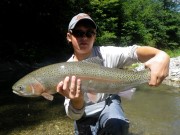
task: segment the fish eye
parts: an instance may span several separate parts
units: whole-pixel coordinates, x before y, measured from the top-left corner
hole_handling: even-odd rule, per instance
[[[19,86],[19,90],[24,90],[24,87],[23,86]]]

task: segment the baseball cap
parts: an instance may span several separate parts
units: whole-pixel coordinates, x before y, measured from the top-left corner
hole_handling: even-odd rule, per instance
[[[93,24],[95,29],[97,29],[97,25],[96,24],[91,17],[87,14],[83,13],[80,13],[78,14],[72,18],[69,24],[68,29],[69,30],[74,29],[77,23],[82,20],[88,20]]]

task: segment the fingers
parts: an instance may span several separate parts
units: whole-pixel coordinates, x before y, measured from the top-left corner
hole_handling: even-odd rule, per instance
[[[56,90],[58,91],[56,92],[62,93],[63,81],[61,81],[57,86]]]
[[[149,82],[149,85],[152,86],[159,86],[166,77],[166,76],[161,75],[157,74],[155,74],[151,73],[151,78]]]
[[[65,78],[63,84],[63,90],[69,90],[69,85],[70,77],[68,76],[66,77]]]
[[[81,80],[79,79],[77,79],[77,86],[76,97],[78,97],[82,94],[81,89]]]
[[[70,93],[69,94],[70,98],[77,98],[81,96],[81,80],[76,78],[77,77],[73,76],[71,78],[71,82],[70,86],[69,90],[70,88]]]
[[[151,78],[149,82],[149,85],[152,86],[159,86],[162,82],[168,75],[169,71],[169,67],[168,64],[165,63],[165,64],[161,62],[159,62],[155,59],[153,58],[149,60],[150,61],[145,62],[145,67],[150,69],[151,71]]]
[[[74,98],[76,94],[76,78],[77,77],[73,76],[71,78],[71,83],[69,88],[70,92],[69,94],[71,95],[68,95],[72,98]]]
[[[159,80],[157,76],[152,76],[151,74],[151,80],[149,81],[149,85],[152,86],[157,86],[158,84],[158,80]]]
[[[57,86],[56,91],[62,95],[66,97],[68,97],[69,92],[69,88],[68,85],[69,87],[69,82],[70,80],[68,76],[63,80],[65,81],[61,81]]]
[[[76,78],[77,77],[73,76],[71,78],[68,76],[66,77],[65,77],[64,81],[61,81],[57,86],[57,92],[63,95],[64,96],[65,96],[71,99],[80,97],[81,95],[81,80]]]

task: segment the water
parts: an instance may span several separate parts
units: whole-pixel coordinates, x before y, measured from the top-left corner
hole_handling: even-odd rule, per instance
[[[130,130],[133,134],[134,135],[179,135],[180,133],[180,93],[176,93],[179,91],[178,90],[177,88],[168,87],[164,85],[160,86],[162,87],[154,88],[150,88],[146,86],[138,88],[132,100],[130,101],[123,101],[123,104],[126,115],[130,120],[131,122],[131,126]]]
[[[59,95],[55,95],[55,101],[48,101],[41,97],[39,98],[30,98],[20,97],[10,92],[4,92],[0,94],[0,135],[73,135],[73,121],[68,118],[65,114],[63,104],[64,98]],[[175,88],[170,87],[163,85],[157,88],[150,88],[144,85],[139,87],[135,93],[132,100],[128,101],[129,100],[122,99],[123,105],[124,110],[131,123],[130,126],[130,135],[179,135],[180,131],[180,90]],[[1,92],[6,90],[6,87],[1,90]]]

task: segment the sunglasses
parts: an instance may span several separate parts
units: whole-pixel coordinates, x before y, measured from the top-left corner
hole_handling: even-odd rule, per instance
[[[74,36],[78,38],[81,37],[81,38],[85,36],[84,35],[88,38],[90,38],[96,34],[96,32],[89,30],[85,32],[81,30],[70,30],[70,33]]]

